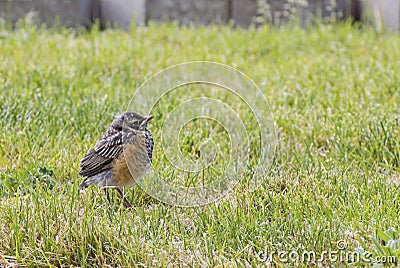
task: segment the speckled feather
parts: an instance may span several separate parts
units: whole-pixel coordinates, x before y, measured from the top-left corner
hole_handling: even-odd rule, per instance
[[[88,152],[86,156],[82,160],[80,166],[81,168],[80,175],[86,177],[86,178],[79,187],[82,188],[86,187],[91,184],[98,185],[97,186],[119,184],[118,180],[127,180],[128,176],[133,177],[129,174],[129,170],[124,176],[121,175],[123,170],[127,170],[127,167],[122,167],[121,163],[126,164],[123,152],[126,148],[142,148],[141,150],[147,151],[148,158],[142,160],[146,163],[147,161],[151,166],[153,145],[153,139],[151,133],[147,128],[143,129],[134,129],[135,125],[131,128],[123,128],[124,122],[127,116],[142,118],[142,117],[134,113],[128,112],[117,118],[116,118],[104,135],[96,144],[94,148]],[[147,172],[148,168],[146,164],[142,173]],[[140,166],[141,166],[141,163],[136,163]],[[120,173],[117,168],[121,169]],[[115,166],[117,162],[119,166]]]

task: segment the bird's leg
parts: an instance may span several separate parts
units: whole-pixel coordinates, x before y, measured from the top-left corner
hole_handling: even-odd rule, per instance
[[[127,208],[131,208],[132,206],[128,200],[125,196],[122,191],[119,187],[115,187],[115,188],[124,201],[125,207]]]
[[[102,187],[104,193],[109,203],[110,205],[111,203],[110,199],[107,189],[107,187]]]

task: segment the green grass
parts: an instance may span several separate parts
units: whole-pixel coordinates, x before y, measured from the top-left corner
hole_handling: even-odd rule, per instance
[[[218,265],[249,266],[262,265],[256,253],[260,251],[314,251],[319,254],[327,250],[336,250],[337,240],[346,240],[349,252],[359,248],[380,254],[374,248],[380,236],[375,234],[391,228],[400,231],[400,197],[400,35],[390,33],[378,34],[370,29],[358,29],[345,25],[321,26],[306,30],[296,28],[235,30],[228,27],[179,27],[175,25],[151,25],[145,28],[132,28],[130,32],[114,30],[79,33],[68,30],[50,30],[24,25],[14,31],[1,28],[0,38],[0,265],[7,262],[27,266],[133,266],[214,266]],[[130,211],[123,208],[121,201],[113,192],[110,205],[100,189],[92,187],[82,193],[76,188],[82,179],[78,175],[80,160],[107,128],[114,116],[125,111],[136,88],[153,74],[171,65],[193,60],[210,60],[234,66],[252,78],[265,94],[276,122],[278,141],[274,162],[266,181],[250,194],[239,186],[221,201],[204,207],[188,208],[171,207],[150,198],[137,187],[126,191],[134,206]],[[169,101],[158,106],[155,120],[150,126],[156,141],[155,162],[161,166],[166,165],[166,174],[175,172],[159,154],[161,127],[157,120],[171,109]],[[180,137],[187,154],[196,152],[195,143],[204,133],[200,132],[190,138]],[[324,265],[339,264],[325,260]],[[185,130],[197,127],[194,123]],[[366,237],[379,237],[371,241]]]

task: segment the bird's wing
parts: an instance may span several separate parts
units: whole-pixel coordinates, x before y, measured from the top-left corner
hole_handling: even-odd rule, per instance
[[[86,177],[90,177],[95,175],[105,170],[112,168],[112,164],[113,160],[117,158],[121,154],[123,150],[123,143],[122,132],[118,132],[106,137],[101,138],[95,145],[94,149],[90,150],[87,154],[82,160],[80,164],[81,172],[80,170],[79,175]]]

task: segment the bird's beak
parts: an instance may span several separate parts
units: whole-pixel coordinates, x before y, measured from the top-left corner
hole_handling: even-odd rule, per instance
[[[140,123],[140,127],[141,127],[145,126],[148,122],[149,121],[153,119],[154,117],[154,115],[150,115],[145,117],[144,118],[141,124]]]
[[[154,115],[148,115],[150,116],[146,116],[144,121],[147,122],[153,119],[154,117]]]

